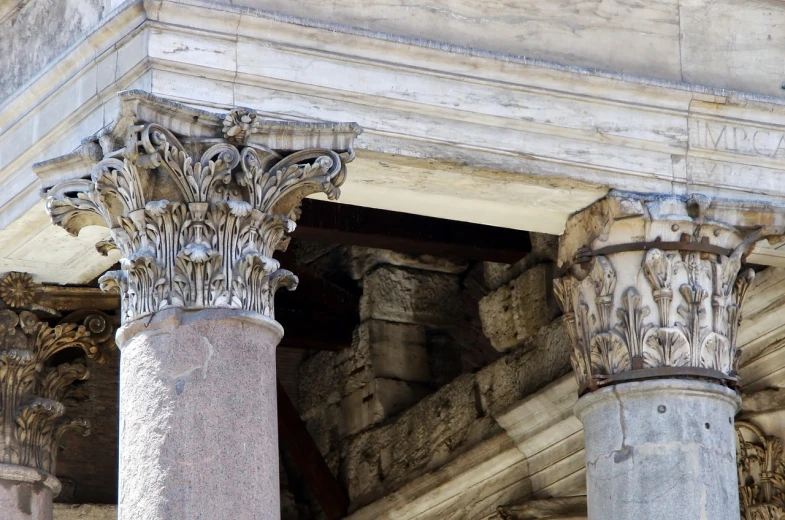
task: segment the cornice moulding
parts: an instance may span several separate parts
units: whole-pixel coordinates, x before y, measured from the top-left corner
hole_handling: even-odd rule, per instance
[[[112,122],[118,89],[139,88],[192,105],[221,110],[236,105],[253,107],[260,115],[296,121],[359,119],[367,131],[357,145],[361,152],[342,200],[347,203],[557,234],[562,233],[567,216],[605,195],[609,186],[619,189],[666,193],[702,192],[712,195],[783,202],[785,191],[776,180],[785,169],[785,147],[778,144],[785,127],[780,124],[785,110],[777,99],[584,69],[380,33],[255,10],[180,0],[123,3],[102,25],[4,103],[0,116],[0,194],[0,228],[11,224],[36,204],[37,183],[28,167],[34,161],[68,151],[49,152],[64,136],[87,135]],[[761,243],[750,259],[766,265],[785,265],[785,254],[774,246]],[[61,272],[48,280],[75,282],[90,278],[66,279]],[[271,68],[268,54],[282,63]],[[467,204],[478,208],[473,213],[460,209]],[[374,83],[362,79],[370,76],[383,78]],[[201,52],[196,47],[225,52]]]

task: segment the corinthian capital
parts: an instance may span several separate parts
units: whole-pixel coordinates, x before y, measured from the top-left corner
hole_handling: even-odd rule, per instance
[[[695,377],[710,378],[732,386],[738,383],[739,352],[736,341],[743,299],[755,273],[744,265],[744,259],[753,244],[766,237],[783,234],[785,209],[745,202],[712,200],[699,194],[687,197],[613,192],[603,200],[571,217],[560,243],[559,261],[562,275],[555,283],[556,293],[562,307],[573,347],[572,364],[580,386],[589,390],[617,382],[656,377]]]
[[[107,273],[100,279],[103,288],[120,291],[124,322],[170,307],[246,309],[274,318],[273,300],[276,290],[282,286],[293,289],[298,281],[291,272],[281,269],[272,252],[285,249],[298,216],[300,202],[306,196],[320,192],[335,200],[346,175],[346,165],[353,157],[353,139],[361,130],[353,123],[297,123],[263,120],[250,109],[235,109],[225,114],[214,114],[172,103],[138,91],[121,94],[121,115],[111,130],[87,140],[78,152],[34,167],[46,186],[51,186],[46,192],[47,209],[54,222],[74,234],[90,224],[109,227],[111,240],[98,244],[99,250],[119,248],[122,270]],[[47,182],[51,178],[67,179],[58,183]]]
[[[111,318],[99,311],[76,311],[62,318],[56,310],[35,302],[42,287],[34,284],[29,275],[22,273],[11,273],[0,279],[0,400],[2,407],[0,418],[0,463],[27,467],[54,475],[58,443],[63,434],[72,430],[87,435],[90,426],[86,421],[68,416],[64,403],[75,390],[74,382],[87,379],[90,373],[84,358],[101,361],[109,348],[114,348],[112,339],[114,330]],[[48,484],[57,487],[56,481],[47,480]],[[58,362],[69,358],[71,362]]]

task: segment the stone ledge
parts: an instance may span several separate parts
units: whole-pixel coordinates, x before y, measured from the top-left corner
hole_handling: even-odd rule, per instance
[[[360,320],[374,319],[439,327],[452,325],[462,314],[459,280],[457,276],[443,273],[408,269],[385,265],[379,267],[363,278],[363,295],[360,301]]]
[[[484,333],[490,340],[493,347],[502,352],[521,345],[546,324],[557,314],[552,288],[553,264],[546,263],[537,265],[525,271],[509,283],[498,288],[480,300],[479,311]]]
[[[474,374],[466,374],[443,387],[397,417],[394,422],[370,429],[342,442],[341,449],[346,482],[353,508],[357,509],[387,495],[394,496],[428,474],[440,471],[454,460],[502,432],[494,414],[502,413],[517,401],[533,393],[569,371],[568,340],[561,320],[557,320],[537,333],[530,342]],[[356,513],[352,518],[398,518],[390,510],[373,505]]]
[[[117,505],[95,504],[62,504],[56,503],[54,506],[54,520],[117,520]]]

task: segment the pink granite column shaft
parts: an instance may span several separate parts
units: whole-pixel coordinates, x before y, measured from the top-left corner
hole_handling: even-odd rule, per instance
[[[119,520],[203,520],[280,519],[280,509],[275,366],[275,349],[283,333],[281,326],[273,320],[252,312],[224,309],[194,310],[169,309],[125,325],[116,335],[121,352]]]

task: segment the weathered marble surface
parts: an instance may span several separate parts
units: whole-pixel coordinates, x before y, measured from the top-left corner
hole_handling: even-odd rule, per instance
[[[341,198],[346,203],[557,234],[562,233],[567,216],[603,196],[609,187],[663,193],[697,192],[741,198],[784,199],[785,143],[780,125],[785,109],[775,98],[760,100],[758,83],[770,86],[783,60],[766,61],[779,33],[767,29],[776,26],[777,9],[764,10],[771,2],[731,4],[751,17],[744,40],[732,39],[736,27],[727,28],[728,40],[719,46],[739,64],[718,74],[747,94],[574,69],[458,49],[453,54],[422,42],[338,26],[288,22],[293,19],[214,3],[174,1],[123,4],[123,8],[26,88],[16,91],[0,107],[0,268],[22,268],[52,282],[86,282],[114,262],[89,251],[95,236],[75,241],[49,227],[41,209],[31,163],[74,150],[81,138],[109,124],[117,111],[116,91],[135,87],[205,107],[241,105],[257,108],[262,114],[301,120],[358,120],[367,130],[358,142],[358,156]],[[685,3],[680,25],[666,16],[632,37],[638,18],[671,13],[669,0],[640,7],[619,2],[600,7],[619,9],[624,18],[582,3],[549,18],[555,24],[574,24],[582,52],[614,57],[603,50],[611,45],[619,52],[656,34],[697,34],[685,12],[702,12],[700,3]],[[473,23],[458,18],[475,16],[471,3],[433,4],[434,9],[390,2],[373,11],[337,0],[323,5],[307,4],[310,16],[334,17],[361,26],[373,17],[407,30],[407,13],[418,12],[414,25],[428,23],[430,38],[448,32],[456,38],[471,38]],[[527,1],[496,6],[501,13],[482,23],[482,38],[516,46],[515,38],[505,37],[506,18],[541,15],[565,2],[530,7]],[[785,252],[757,247],[750,259],[766,265],[785,265]],[[270,2],[254,2],[255,8],[301,10],[301,6]],[[694,39],[709,56],[718,43],[710,37]],[[704,24],[698,29],[724,34],[725,23]],[[65,262],[54,263],[39,245],[46,243]],[[699,82],[700,74],[686,78],[691,69],[686,62],[676,76]],[[669,55],[653,43],[647,61]],[[580,27],[576,19],[601,15],[594,25]],[[551,34],[547,20],[542,19],[539,34]],[[780,96],[779,79],[768,94]],[[453,24],[468,24],[466,31],[453,31]],[[156,20],[155,26],[143,24],[147,16]],[[605,31],[617,26],[622,37]],[[713,2],[710,10],[720,9],[724,2]]]
[[[32,0],[27,2],[20,0],[7,0],[0,3],[0,85],[0,102],[43,69],[68,47],[81,39],[108,14],[109,5],[117,0]]]
[[[3,465],[0,471],[0,498],[0,510],[3,520],[52,520],[52,507],[53,493],[52,489],[35,480],[43,477],[33,470],[24,467]],[[32,473],[32,479],[24,479],[27,481],[20,481],[8,479],[8,469]]]
[[[635,518],[645,520],[690,519],[735,520],[739,519],[739,503],[734,417],[742,401],[734,391],[716,383],[671,379],[662,379],[613,385],[583,396],[576,405],[575,414],[584,425],[588,503],[588,515],[591,520],[626,520]]]
[[[658,0],[640,3],[628,0],[593,1],[563,0],[544,2],[537,0],[490,1],[454,0],[383,0],[369,5],[359,0],[342,0],[289,2],[285,0],[217,0],[216,3],[237,5],[355,27],[367,31],[416,40],[432,40],[475,49],[479,52],[493,52],[551,61],[566,65],[599,69],[674,81],[682,81],[783,97],[780,86],[785,70],[781,51],[785,37],[780,28],[785,20],[785,11],[777,0],[744,1],[722,0]]]

